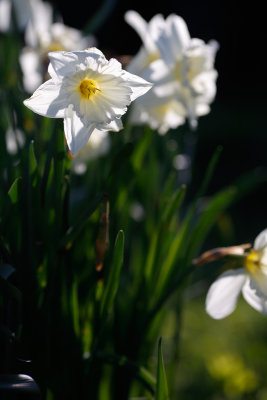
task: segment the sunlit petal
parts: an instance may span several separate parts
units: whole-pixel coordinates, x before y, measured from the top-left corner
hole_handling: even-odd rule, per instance
[[[215,319],[219,319],[223,318],[227,316],[233,312],[236,306],[237,301],[240,294],[243,286],[246,280],[246,274],[245,269],[241,268],[241,269],[227,271],[218,277],[216,281],[210,286],[206,299],[206,311],[211,317]]]
[[[250,279],[247,279],[247,280],[244,286],[243,285],[242,293],[246,301],[256,310],[262,313],[267,315],[267,296],[262,293],[259,287],[256,283],[256,282]]]

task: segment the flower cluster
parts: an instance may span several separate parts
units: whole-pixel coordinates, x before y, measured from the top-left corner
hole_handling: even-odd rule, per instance
[[[165,20],[162,15],[155,15],[148,24],[136,11],[128,11],[125,16],[126,21],[137,31],[143,42],[141,49],[127,66],[127,71],[122,71],[120,63],[113,59],[108,62],[100,51],[91,47],[94,37],[84,38],[79,31],[65,26],[59,22],[53,23],[51,5],[39,0],[29,1],[31,6],[31,15],[25,33],[25,41],[27,45],[23,50],[20,57],[25,89],[31,93],[40,85],[44,78],[44,71],[50,60],[48,71],[51,78],[37,89],[29,100],[25,100],[24,104],[39,114],[53,118],[64,118],[64,126],[67,143],[72,154],[77,154],[87,142],[92,132],[97,129],[103,131],[111,130],[118,131],[123,127],[120,119],[132,101],[138,97],[130,112],[129,121],[135,124],[148,124],[163,135],[171,128],[176,128],[188,119],[192,128],[196,127],[198,117],[209,112],[209,106],[215,96],[217,73],[214,68],[214,60],[218,45],[215,41],[205,44],[202,40],[191,38],[184,20],[180,17],[172,14]],[[89,46],[89,50],[81,51]]]
[[[215,97],[217,72],[214,68],[215,55],[218,48],[218,42],[212,41],[206,44],[200,39],[191,38],[185,21],[179,16],[172,14],[165,19],[159,14],[154,16],[148,24],[136,11],[128,11],[125,16],[126,21],[135,29],[142,39],[143,44],[138,53],[129,64],[128,70],[141,76],[154,84],[151,91],[136,102],[131,113],[131,122],[136,123],[147,123],[154,129],[158,129],[159,133],[164,134],[171,128],[175,128],[184,123],[187,117],[192,128],[196,128],[197,124],[197,118],[208,113],[210,109],[209,105]]]

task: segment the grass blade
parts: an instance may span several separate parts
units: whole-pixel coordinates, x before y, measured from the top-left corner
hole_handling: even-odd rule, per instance
[[[162,349],[161,342],[162,344],[162,339],[160,338],[158,346],[158,359],[157,374],[157,378],[156,393],[155,400],[169,400],[168,389],[166,374],[163,360]]]

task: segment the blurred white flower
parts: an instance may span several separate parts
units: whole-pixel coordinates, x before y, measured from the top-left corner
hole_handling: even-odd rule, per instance
[[[10,29],[11,19],[11,4],[10,0],[0,0],[0,32],[6,32]]]
[[[151,81],[154,85],[151,91],[136,103],[134,107],[139,109],[132,112],[130,120],[134,123],[141,123],[146,122],[154,129],[158,129],[160,133],[164,133],[171,128],[175,128],[184,123],[187,117],[192,128],[197,127],[197,118],[208,113],[210,109],[209,105],[214,99],[216,92],[216,83],[217,73],[214,67],[215,55],[218,48],[217,42],[213,41],[206,44],[200,39],[191,38],[185,22],[181,17],[172,14],[164,21],[162,15],[157,15],[147,24],[136,12],[130,11],[125,16],[126,20],[137,30],[143,41],[143,45],[137,56],[133,58],[128,67],[131,72],[138,73],[145,79]],[[149,63],[150,54],[154,56],[146,69],[145,66]],[[142,111],[140,119],[140,110]]]
[[[148,91],[151,87],[150,83],[137,76],[123,70],[120,63],[115,59],[107,60],[101,51],[96,48],[91,48],[84,51],[76,52],[66,52],[58,51],[49,53],[50,62],[48,71],[51,78],[39,87],[30,98],[24,101],[25,105],[38,114],[52,118],[64,118],[64,130],[69,149],[72,154],[79,152],[87,142],[94,129],[105,131],[111,130],[117,131],[122,128],[121,116],[126,113],[127,109],[131,102]]]
[[[19,30],[23,30],[26,26],[32,16],[32,6],[36,0],[0,0],[0,31],[5,32],[9,31],[13,28],[12,17],[12,7],[13,9],[16,20],[15,22]]]
[[[9,127],[6,133],[6,145],[8,153],[14,155],[18,152],[19,148],[23,147],[23,146],[25,142],[25,136],[23,132],[19,129],[15,129],[15,130],[10,127]]]
[[[77,175],[81,175],[85,173],[87,169],[87,165],[89,161],[99,157],[103,155],[107,154],[110,148],[110,138],[107,131],[100,131],[96,129],[91,133],[90,139],[78,154],[75,156],[71,165],[73,170]]]
[[[139,35],[143,43],[139,51],[136,56],[132,59],[127,67],[128,71],[133,73],[140,74],[148,67],[151,62],[160,58],[160,53],[155,41],[158,36],[158,30],[162,27],[164,27],[165,23],[163,16],[160,14],[155,15],[150,22],[146,22],[138,12],[130,10],[125,13],[125,19],[128,24],[133,28],[134,28]]]
[[[133,202],[130,208],[130,214],[133,219],[138,222],[142,221],[145,215],[145,211],[143,205],[139,202]]]
[[[191,165],[191,161],[190,157],[186,154],[178,154],[174,157],[173,162],[173,167],[179,171],[189,169]]]
[[[63,51],[82,50],[95,44],[95,38],[92,36],[83,37],[80,31],[71,27],[67,27],[61,22],[53,22],[53,10],[50,3],[39,0],[34,0],[32,7],[32,17],[27,25],[25,32],[25,39],[26,47],[23,48],[20,55],[20,63],[23,74],[23,82],[25,90],[29,93],[33,91],[43,82],[48,63],[48,53],[54,51]]]
[[[267,314],[267,228],[256,237],[253,248],[245,257],[245,266],[236,270],[229,270],[220,275],[216,281],[211,286],[208,292],[206,300],[206,310],[209,315],[216,319],[220,319],[226,317],[234,311],[239,296],[241,292],[246,301],[255,309],[263,314]]]

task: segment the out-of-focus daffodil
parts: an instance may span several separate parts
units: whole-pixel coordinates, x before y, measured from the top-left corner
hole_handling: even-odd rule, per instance
[[[9,30],[11,21],[11,4],[10,0],[0,0],[0,32],[6,32]]]
[[[72,52],[64,52],[60,51],[49,53],[50,62],[48,71],[51,78],[43,84],[33,93],[32,97],[24,101],[25,105],[38,114],[52,118],[64,118],[64,129],[67,142],[70,151],[73,155],[80,151],[87,142],[90,136],[95,129],[106,131],[110,130],[117,131],[122,128],[121,116],[126,113],[127,109],[131,102],[148,91],[151,87],[150,83],[139,77],[123,70],[120,63],[115,59],[107,60],[101,51],[96,48],[91,48],[84,51]]]
[[[27,25],[25,32],[25,37],[26,47],[23,48],[20,55],[20,63],[23,74],[23,82],[25,90],[30,93],[33,91],[43,82],[48,63],[48,53],[54,51],[71,51],[82,50],[95,44],[95,40],[93,36],[88,36],[84,37],[80,31],[71,27],[66,26],[61,22],[53,22],[53,10],[50,3],[37,0],[32,4],[32,16]]]
[[[226,317],[234,311],[239,296],[241,292],[246,301],[255,309],[263,314],[267,314],[267,228],[256,237],[253,248],[247,253],[244,252],[244,267],[234,270],[229,270],[220,275],[216,281],[211,286],[208,292],[206,300],[206,310],[209,315],[216,319],[220,319]]]
[[[128,24],[134,28],[139,35],[143,43],[139,51],[136,56],[132,59],[127,68],[131,72],[140,74],[149,66],[151,62],[160,58],[160,53],[155,41],[158,36],[158,30],[162,27],[164,27],[165,23],[163,16],[160,14],[155,15],[149,22],[145,21],[140,14],[132,10],[128,10],[125,15],[125,19]]]
[[[206,44],[200,39],[191,38],[185,21],[179,16],[171,14],[165,21],[161,15],[157,15],[147,24],[136,12],[130,11],[125,16],[126,20],[134,27],[141,37],[143,44],[142,48],[129,64],[129,70],[134,73],[140,73],[144,79],[151,81],[154,85],[152,90],[135,104],[136,108],[142,109],[142,120],[138,110],[131,115],[132,122],[141,124],[145,121],[150,124],[153,129],[158,129],[162,134],[171,128],[175,128],[184,123],[187,117],[192,128],[197,127],[197,120],[199,116],[207,114],[210,110],[209,104],[214,100],[216,92],[216,83],[217,73],[214,67],[215,55],[218,48],[217,42],[213,41]]]
[[[0,31],[6,32],[14,28],[12,17],[12,7],[14,11],[15,23],[17,29],[21,30],[25,29],[26,26],[32,17],[33,8],[36,0],[0,0]]]

